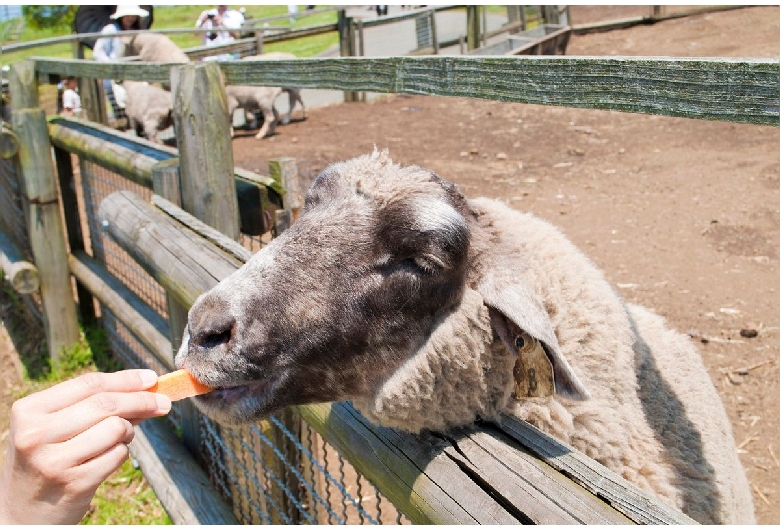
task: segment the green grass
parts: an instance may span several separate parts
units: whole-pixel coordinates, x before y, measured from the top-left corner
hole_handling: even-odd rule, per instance
[[[210,6],[180,6],[155,6],[153,29],[194,28],[195,22],[202,11]],[[302,57],[313,56],[338,43],[338,36],[336,32],[324,35],[319,35],[282,43],[268,45],[265,51],[287,51]],[[0,60],[3,65],[12,64],[34,56],[73,58],[71,43],[62,43],[2,54]],[[291,26],[288,17],[268,24],[275,26],[298,28],[336,22],[338,14],[334,11],[300,17]],[[28,24],[17,42],[26,42],[71,34],[70,28],[38,30],[31,28]],[[287,13],[287,5],[256,5],[247,7],[246,17],[255,19],[266,18]],[[202,45],[202,38],[191,32],[168,35],[179,47],[184,49]],[[0,27],[0,31],[10,23],[6,22]],[[91,52],[86,50],[87,58],[91,57]],[[300,11],[304,12],[305,6],[299,6]]]
[[[43,332],[38,321],[27,316],[27,310],[18,296],[3,280],[0,273],[0,316],[16,348],[23,366],[23,384],[12,397],[17,399],[90,371],[115,371],[123,367],[111,353],[105,331],[99,326],[82,327],[81,340],[75,345],[64,350],[58,363],[51,364]],[[135,469],[128,460],[99,487],[88,512],[79,524],[173,524],[140,470]]]

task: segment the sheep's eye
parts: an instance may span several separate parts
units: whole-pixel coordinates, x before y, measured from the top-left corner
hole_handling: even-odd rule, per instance
[[[408,258],[405,261],[420,272],[426,274],[433,274],[444,268],[444,264],[439,259],[434,256],[428,255],[424,255],[420,256],[415,256]]]

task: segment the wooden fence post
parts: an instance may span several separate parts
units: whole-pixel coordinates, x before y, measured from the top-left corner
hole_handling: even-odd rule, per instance
[[[240,238],[240,223],[235,181],[230,125],[232,117],[228,115],[226,94],[220,68],[215,62],[179,66],[171,69],[171,84],[174,97],[174,114],[179,160],[178,168],[181,208],[235,241]],[[190,405],[181,408],[182,438],[195,457],[201,460],[199,413]],[[187,316],[183,308],[170,303],[170,330],[178,335],[171,343],[179,345]],[[175,199],[173,170],[158,165],[158,188]],[[221,459],[228,470],[237,477],[242,475],[238,466],[223,454]],[[235,484],[229,484],[231,495],[237,504],[241,496]],[[231,444],[231,438],[222,437],[226,444]],[[233,443],[232,450],[241,451]]]
[[[22,193],[31,247],[36,266],[40,272],[42,304],[49,353],[54,365],[58,362],[63,348],[75,345],[80,337],[65,240],[45,112],[39,108],[13,110],[13,127],[20,140],[19,158],[22,178]]]
[[[357,53],[355,24],[352,17],[347,17],[345,10],[338,10],[338,20],[337,25],[339,34],[340,46],[340,57],[354,57]],[[358,93],[353,91],[344,91],[344,102],[354,102],[359,101]]]
[[[480,28],[479,5],[467,5],[467,26],[466,31],[467,51],[474,50],[480,46]]]
[[[174,95],[174,113],[177,143],[180,155],[182,208],[234,240],[238,240],[240,233],[239,213],[234,178],[233,154],[230,131],[230,118],[227,111],[227,98],[220,68],[215,62],[177,66],[171,69],[172,91]]]
[[[259,55],[263,53],[263,48],[264,32],[263,28],[255,28],[255,37],[256,41],[255,48],[255,55]]]
[[[436,14],[435,9],[430,9],[430,26],[432,43],[435,55],[439,55],[440,48],[438,39],[435,15]]]
[[[9,85],[11,97],[11,111],[39,107],[38,82],[34,61],[28,59],[23,61],[15,63],[10,66],[9,77]]]
[[[84,239],[81,224],[81,217],[79,212],[72,161],[70,152],[54,146],[54,152],[67,235],[71,254],[85,249]],[[94,300],[89,290],[78,280],[76,284],[80,318],[83,323],[93,323],[96,319]]]

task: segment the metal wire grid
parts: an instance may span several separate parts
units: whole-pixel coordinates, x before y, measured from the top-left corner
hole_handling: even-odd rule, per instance
[[[26,226],[25,213],[22,205],[20,171],[17,156],[8,159],[0,158],[0,229],[7,233],[13,242],[29,261],[33,262]],[[43,324],[42,303],[39,291],[30,294],[20,295],[29,313]]]
[[[132,290],[164,319],[168,319],[165,291],[135,260],[109,237],[105,237],[105,233],[98,216],[98,210],[103,199],[111,193],[121,190],[129,190],[149,201],[153,192],[148,189],[107,170],[96,164],[85,160],[81,164],[81,177],[90,239],[94,256],[105,264],[106,268]]]
[[[30,255],[24,212],[21,201],[21,192],[19,178],[19,171],[17,157],[13,157],[9,159],[0,158],[0,226],[10,237],[23,253]]]
[[[388,522],[396,524],[409,523],[386,498],[347,462],[296,414],[288,412],[284,423],[277,418],[241,428],[226,428],[200,416],[200,455],[213,482],[232,505],[237,518],[244,524],[374,524]],[[97,212],[103,198],[117,190],[128,189],[148,199],[152,192],[92,162],[83,161],[80,165],[84,207],[94,256],[104,262],[109,271],[167,320],[167,309],[164,289],[109,237],[105,237]],[[162,373],[166,370],[132,333],[109,311],[101,307],[103,323],[113,350],[129,367],[146,367]],[[262,237],[242,235],[241,243],[255,252],[267,242],[268,236]],[[168,418],[175,427],[180,426],[181,410],[176,405]]]

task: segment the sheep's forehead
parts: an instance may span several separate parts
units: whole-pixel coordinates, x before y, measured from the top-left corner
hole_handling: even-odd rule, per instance
[[[372,154],[361,156],[348,161],[332,165],[315,181],[315,187],[326,188],[328,195],[345,200],[358,196],[367,198],[379,209],[400,203],[407,204],[410,208],[423,214],[429,208],[439,211],[448,210],[447,216],[457,214],[449,204],[446,192],[430,171],[416,166],[403,167],[393,163],[385,153],[376,151]]]

